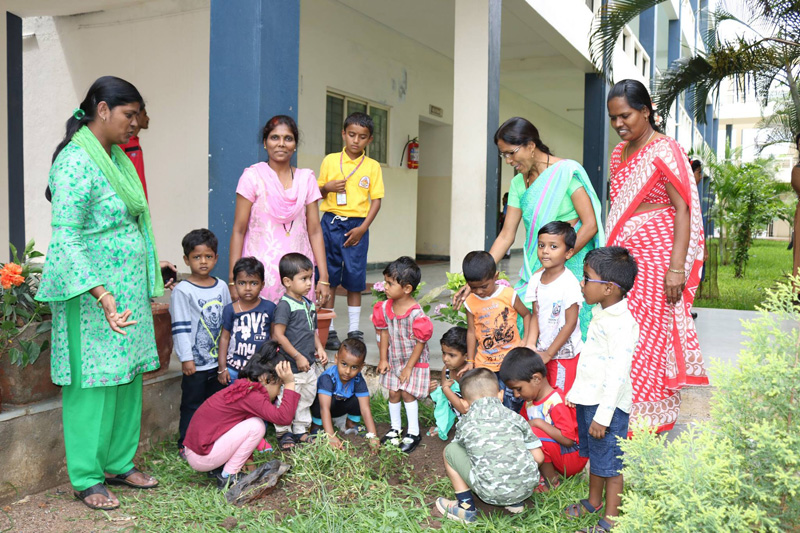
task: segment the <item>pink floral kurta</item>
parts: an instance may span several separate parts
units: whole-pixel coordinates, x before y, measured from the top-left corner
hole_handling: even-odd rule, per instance
[[[264,163],[259,163],[246,169],[238,182],[236,193],[253,203],[247,230],[243,241],[242,257],[253,256],[260,260],[265,266],[265,287],[261,293],[262,297],[276,303],[285,292],[281,282],[278,270],[278,264],[282,256],[291,252],[302,253],[316,264],[308,235],[305,209],[298,209],[295,218],[284,223],[270,209],[271,203],[268,199],[268,191],[276,191],[275,183],[267,184],[266,179],[278,180],[277,175]],[[297,168],[294,172],[294,180],[291,188],[283,190],[283,198],[279,200],[288,206],[300,203],[304,206],[317,202],[321,197],[313,170]],[[308,297],[314,302],[313,286]],[[304,194],[304,198],[298,198],[299,194]]]

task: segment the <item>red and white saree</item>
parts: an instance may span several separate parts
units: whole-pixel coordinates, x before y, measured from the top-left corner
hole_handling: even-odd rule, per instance
[[[625,143],[619,143],[611,157],[610,211],[606,223],[607,245],[627,247],[637,261],[638,273],[633,289],[627,294],[628,306],[640,327],[640,336],[632,367],[633,403],[631,419],[642,419],[657,432],[672,429],[678,416],[681,401],[680,390],[684,385],[707,385],[708,379],[699,346],[696,330],[690,312],[700,279],[704,243],[703,226],[699,198],[687,157],[678,143],[671,138],[662,137],[644,147],[623,163],[620,156]],[[674,238],[675,209],[671,206],[635,213],[636,208],[642,203],[669,203],[665,190],[666,181],[673,185],[690,208],[691,227],[689,244],[684,268],[688,276],[681,300],[675,305],[668,305],[664,291],[664,278],[668,269]]]

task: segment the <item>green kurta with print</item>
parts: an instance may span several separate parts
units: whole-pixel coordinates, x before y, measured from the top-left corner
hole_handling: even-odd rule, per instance
[[[112,188],[100,169],[83,149],[72,141],[59,154],[51,169],[49,182],[52,193],[52,234],[37,300],[49,302],[53,313],[51,372],[53,383],[66,386],[71,383],[66,302],[74,297],[80,301],[82,388],[129,383],[140,373],[159,368],[148,289],[145,242],[134,218]],[[126,336],[111,330],[101,309],[88,291],[99,284],[114,294],[119,311],[132,310],[131,319],[139,322],[124,329]],[[112,156],[113,163],[119,167],[119,162]]]

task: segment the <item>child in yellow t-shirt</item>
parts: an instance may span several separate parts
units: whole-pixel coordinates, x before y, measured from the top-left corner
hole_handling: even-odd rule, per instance
[[[378,213],[384,193],[384,188],[380,163],[366,156],[365,150],[373,138],[374,122],[366,113],[356,112],[349,115],[344,122],[342,137],[345,146],[341,153],[328,154],[322,162],[318,183],[323,200],[320,208],[324,213],[321,219],[331,291],[330,307],[334,306],[335,287],[342,285],[347,291],[348,313],[349,321],[348,338],[353,337],[363,340],[363,333],[358,329],[361,309],[361,293],[366,287],[366,269],[369,240],[369,227]],[[340,343],[332,321],[325,349],[338,350]]]

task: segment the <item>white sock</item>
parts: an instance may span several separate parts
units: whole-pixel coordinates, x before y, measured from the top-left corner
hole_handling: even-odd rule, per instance
[[[400,431],[402,427],[401,403],[399,402],[395,403],[389,402],[389,410],[391,426],[392,430]]]
[[[329,331],[335,331],[335,325],[333,321],[334,320],[331,320],[329,328]]]
[[[361,306],[348,306],[349,324],[349,328],[348,332],[359,330],[359,323],[361,310]]]
[[[407,422],[408,422],[408,429],[407,434],[419,436],[420,432],[418,414],[418,404],[417,400],[410,402],[404,402],[405,406]]]

